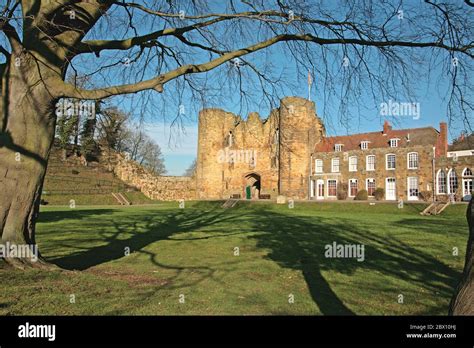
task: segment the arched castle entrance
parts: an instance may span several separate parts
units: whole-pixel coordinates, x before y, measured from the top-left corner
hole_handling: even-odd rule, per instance
[[[245,199],[258,199],[260,194],[261,186],[261,177],[259,174],[255,173],[249,173],[244,176],[244,195]]]

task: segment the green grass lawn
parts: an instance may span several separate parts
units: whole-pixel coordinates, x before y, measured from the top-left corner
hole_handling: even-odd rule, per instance
[[[185,209],[179,209],[176,202],[143,207],[80,207],[72,208],[42,207],[37,235],[39,247],[45,257],[69,272],[19,271],[1,268],[0,314],[130,315],[211,314],[296,314],[309,315],[332,314],[383,315],[424,314],[444,315],[462,270],[468,233],[464,204],[451,206],[440,216],[419,216],[423,204],[410,204],[399,210],[396,204],[296,203],[294,209],[269,203],[241,203],[232,209],[222,209],[219,202],[188,202]],[[365,260],[325,258],[325,244],[365,244]],[[453,256],[453,247],[459,248],[459,255]],[[289,295],[294,295],[294,304],[289,301]],[[70,303],[71,295],[75,295],[75,303]],[[401,293],[404,303],[398,302]],[[128,247],[131,255],[124,255]],[[237,247],[240,255],[234,255]]]

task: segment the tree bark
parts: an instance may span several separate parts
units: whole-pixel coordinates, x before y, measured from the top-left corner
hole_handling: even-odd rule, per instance
[[[469,237],[467,247],[465,265],[462,279],[451,302],[449,312],[450,315],[474,315],[474,279],[473,266],[474,234],[474,197],[472,197],[466,213],[469,229]]]
[[[3,73],[1,88],[2,95],[0,128],[0,239],[2,244],[10,246],[15,245],[36,246],[35,231],[35,224],[38,213],[43,182],[46,170],[49,154],[54,137],[55,121],[54,109],[55,101],[42,82],[44,78],[34,66],[34,61],[29,57],[22,57],[20,64],[12,60]],[[38,253],[38,260],[34,257],[8,257],[4,258],[8,263],[21,268],[28,266],[39,267],[46,267],[46,264]]]
[[[0,244],[36,246],[35,225],[39,209],[42,188],[48,160],[54,137],[56,118],[54,110],[58,97],[70,97],[64,93],[64,80],[68,64],[75,56],[73,47],[80,42],[97,21],[112,5],[113,1],[91,0],[72,4],[63,1],[43,3],[36,1],[21,1],[21,9],[24,17],[21,37],[8,22],[3,23],[3,32],[6,33],[11,47],[11,52],[6,52],[7,62],[0,65],[1,80],[0,85],[1,96],[0,101]],[[35,262],[32,258],[6,258],[6,262],[22,267],[26,266],[56,268],[49,265],[39,256],[39,262]],[[71,18],[71,7],[78,16]]]

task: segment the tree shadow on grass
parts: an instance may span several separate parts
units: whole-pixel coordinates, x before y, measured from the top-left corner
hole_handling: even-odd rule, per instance
[[[74,245],[60,244],[61,247],[72,247],[76,249],[83,249],[62,257],[54,259],[51,261],[62,268],[72,270],[84,270],[107,262],[125,257],[125,251],[146,253],[142,250],[149,245],[161,240],[170,240],[172,235],[179,233],[193,232],[207,226],[220,223],[224,223],[228,220],[232,220],[232,216],[221,209],[202,212],[191,209],[180,211],[161,210],[163,211],[150,210],[150,214],[130,215],[117,217],[111,216],[101,216],[101,224],[108,227],[102,231],[99,225],[97,231],[97,237],[102,245],[89,247]],[[97,214],[95,210],[83,211],[78,215],[83,219],[88,219],[87,212],[92,216]],[[153,253],[147,252],[152,262],[155,258]],[[209,237],[200,237],[198,238],[191,238],[188,240],[211,238]],[[70,212],[64,212],[65,216],[70,217]],[[110,232],[109,226],[113,226],[113,232]],[[47,217],[42,221],[47,221]]]
[[[389,277],[394,277],[417,285],[439,293],[440,296],[450,297],[460,273],[450,268],[431,255],[396,238],[390,234],[376,233],[353,226],[355,221],[331,218],[290,216],[263,209],[253,220],[255,230],[264,232],[251,237],[257,239],[257,246],[269,250],[268,258],[276,262],[283,267],[301,271],[304,277],[312,298],[323,314],[336,315],[349,315],[354,313],[335,292],[323,275],[322,271],[332,271],[350,275],[359,269],[377,271]],[[325,258],[325,246],[334,242],[341,244],[362,244],[365,248],[365,260],[359,263],[356,259],[332,258]]]
[[[96,216],[113,214],[117,210],[104,208],[105,209],[82,209],[56,210],[40,211],[38,222],[41,223],[53,223],[71,219],[76,220],[81,220],[94,218]]]
[[[417,232],[437,233],[441,233],[446,234],[447,232],[454,233],[467,236],[466,230],[468,229],[468,225],[466,221],[461,220],[459,225],[453,225],[450,219],[446,219],[443,217],[426,217],[422,220],[414,218],[407,218],[401,219],[395,222],[394,225],[400,227],[410,229]],[[444,228],[440,229],[440,225]]]
[[[236,217],[222,209],[212,208],[204,211],[194,209],[178,210],[150,210],[149,213],[143,211],[137,215],[132,214],[124,216],[101,216],[97,231],[97,239],[102,244],[98,246],[83,246],[73,245],[75,241],[58,244],[60,248],[80,249],[66,256],[49,260],[64,269],[82,271],[108,262],[126,257],[124,249],[129,247],[130,253],[139,253],[148,257],[150,262],[159,268],[173,271],[172,275],[167,276],[160,288],[173,289],[191,287],[207,279],[211,278],[218,282],[214,275],[218,267],[228,264],[227,260],[219,264],[194,266],[182,264],[168,264],[160,262],[158,254],[145,248],[151,244],[162,240],[177,241],[187,241],[204,240],[214,238],[224,238],[231,235],[246,233],[247,232],[233,232],[228,229],[224,232],[206,231],[210,236],[187,237],[186,233],[195,232],[203,228],[221,224],[228,225],[235,222]],[[97,274],[102,274],[107,277],[115,277],[106,269],[93,271]],[[119,278],[125,279],[129,276],[133,278],[134,274],[127,274],[131,271],[125,271]],[[154,290],[148,294],[153,297]],[[95,212],[90,210],[91,217]],[[188,278],[186,274],[194,276]]]
[[[204,211],[200,209],[172,210],[150,210],[149,214],[143,211],[137,215],[132,214],[116,217],[112,214],[115,210],[85,210],[58,212],[51,216],[43,216],[41,221],[55,221],[73,216],[79,219],[88,219],[99,213],[113,228],[113,233],[106,229],[100,231],[100,224],[97,232],[99,239],[104,242],[99,246],[85,246],[80,250],[64,257],[57,258],[52,261],[63,268],[81,270],[125,257],[124,251],[127,246],[131,252],[140,252],[148,256],[154,265],[164,268],[171,268],[177,271],[177,276],[183,271],[192,267],[167,265],[159,262],[156,254],[148,250],[144,250],[146,246],[161,240],[194,240],[220,238],[238,233],[253,233],[250,238],[256,240],[256,247],[270,250],[266,257],[283,267],[300,271],[303,275],[312,299],[323,314],[336,315],[350,315],[354,313],[323,276],[323,272],[330,271],[350,275],[361,269],[381,272],[388,277],[394,277],[437,292],[442,296],[450,297],[460,273],[453,270],[429,254],[404,242],[387,233],[375,233],[370,230],[370,221],[366,222],[368,229],[355,226],[354,221],[347,219],[325,218],[318,216],[300,216],[296,214],[286,215],[263,205],[250,208],[238,206],[228,210],[212,207]],[[341,244],[363,244],[365,248],[365,260],[326,258],[324,254],[326,245],[334,242]],[[208,266],[193,267],[203,272],[203,277],[212,277],[215,271]],[[205,227],[209,235],[196,237],[181,234],[201,230]],[[242,231],[234,232],[228,225],[239,226],[241,222],[243,227]],[[177,234],[181,235],[177,238],[172,236]],[[59,245],[65,247],[70,245]]]

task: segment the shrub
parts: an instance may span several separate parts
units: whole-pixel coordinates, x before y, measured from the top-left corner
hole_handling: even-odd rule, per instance
[[[366,200],[368,199],[368,195],[367,190],[363,189],[359,191],[358,192],[356,196],[355,196],[354,200]]]
[[[382,188],[377,188],[374,192],[374,196],[376,200],[383,200],[385,193],[384,189]]]
[[[426,201],[430,201],[432,196],[432,192],[430,191],[421,191],[420,193],[419,191],[419,196],[422,200]]]
[[[348,195],[348,184],[346,183],[342,183],[338,186],[337,193],[337,199],[340,200],[346,200]]]

